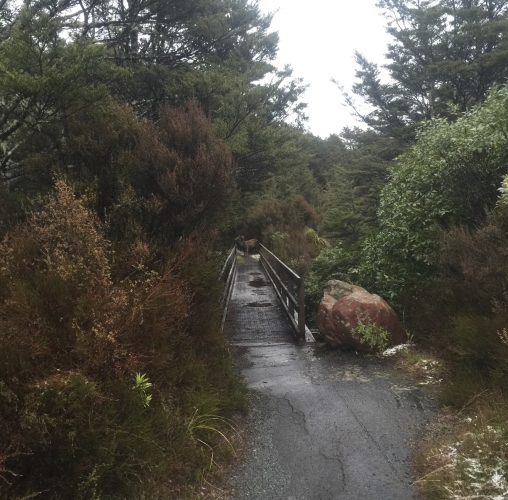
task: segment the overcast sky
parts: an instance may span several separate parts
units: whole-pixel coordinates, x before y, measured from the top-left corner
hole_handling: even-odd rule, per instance
[[[309,118],[308,126],[311,132],[324,138],[333,133],[338,133],[346,126],[360,125],[343,104],[342,96],[336,86],[330,81],[332,77],[350,90],[354,81],[355,67],[353,57],[356,49],[370,60],[382,65],[390,37],[384,32],[385,20],[375,6],[376,0],[258,0],[262,12],[272,12],[278,10],[272,24],[272,31],[279,31],[279,51],[276,64],[280,69],[286,64],[292,65],[294,77],[303,77],[305,83],[310,85],[304,96],[303,100],[308,103],[307,114]]]

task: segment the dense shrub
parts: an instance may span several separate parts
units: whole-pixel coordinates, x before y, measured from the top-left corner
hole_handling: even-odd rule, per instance
[[[334,279],[355,283],[357,276],[357,267],[359,259],[359,254],[353,249],[345,249],[340,243],[332,248],[323,248],[317,257],[312,261],[308,275],[305,280],[307,317],[313,322],[316,323],[316,315],[318,306],[323,296],[323,289],[327,281]]]
[[[485,223],[475,229],[470,229],[463,227],[456,227],[441,234],[439,249],[433,256],[433,261],[438,269],[438,275],[435,282],[442,292],[440,301],[453,309],[459,308],[487,316],[492,313],[493,301],[500,302],[505,301],[506,285],[506,279],[508,275],[508,264],[506,260],[506,250],[508,243],[508,210],[499,206],[495,211],[491,213]]]
[[[316,228],[318,221],[318,216],[315,208],[311,205],[301,196],[296,196],[291,199],[282,199],[270,196],[261,199],[252,207],[247,216],[245,232],[251,237],[257,238],[268,244],[271,236],[276,232],[287,232],[293,229],[301,229],[305,227]]]
[[[156,125],[148,125],[144,128],[136,149],[129,156],[132,184],[140,201],[137,218],[149,235],[165,243],[197,233],[212,232],[222,225],[227,218],[229,205],[235,194],[234,165],[229,148],[213,134],[208,120],[195,102],[191,101],[186,110],[178,109],[167,106],[160,109],[160,118]]]
[[[52,171],[63,171],[88,198],[89,205],[108,226],[108,235],[116,241],[144,237],[166,244],[176,241],[181,237],[196,236],[207,232],[209,237],[223,226],[229,215],[229,206],[236,195],[235,168],[229,147],[213,134],[210,123],[195,101],[190,101],[185,109],[161,106],[157,123],[139,119],[131,108],[110,98],[104,98],[99,102],[78,111],[67,119],[67,138],[58,150],[47,151],[42,147],[28,158],[27,164],[38,183],[38,193],[41,185],[50,188]]]
[[[508,107],[508,87],[500,89],[493,89],[482,104],[465,113],[457,122],[449,124],[445,119],[433,119],[423,127],[418,136],[418,142],[400,157],[391,169],[390,182],[383,188],[378,215],[380,231],[374,236],[368,238],[363,247],[364,258],[361,269],[364,279],[375,284],[376,290],[386,297],[393,298],[401,305],[406,304],[417,296],[421,287],[434,272],[431,256],[437,247],[439,229],[460,225],[471,228],[483,223],[488,210],[493,208],[497,201],[502,178],[507,172],[508,146],[507,137],[508,124],[506,111]]]
[[[508,305],[506,293],[506,281],[508,274],[508,266],[506,260],[506,250],[508,243],[508,211],[505,206],[499,205],[489,215],[486,222],[475,229],[456,227],[448,231],[442,231],[438,240],[439,248],[431,257],[436,270],[435,275],[423,292],[413,319],[416,328],[435,346],[439,346],[452,362],[458,361],[457,367],[469,366],[468,371],[459,370],[459,378],[481,375],[486,380],[500,377],[508,381],[508,346],[503,333],[508,322]]]
[[[218,293],[215,262],[198,263],[198,251],[189,243],[175,256],[150,269],[139,256],[147,258],[141,242],[133,242],[134,249],[124,255],[114,253],[96,216],[74,197],[71,187],[60,179],[56,184],[56,193],[40,200],[26,222],[10,231],[0,245],[0,433],[3,437],[0,452],[1,498],[25,498],[29,495],[50,499],[138,498],[148,493],[154,498],[176,496],[173,487],[195,477],[195,472],[209,464],[209,453],[188,429],[196,415],[219,414],[225,408],[241,405],[241,392],[231,369],[219,329],[218,313],[213,314]],[[204,438],[213,447],[219,436],[208,433]],[[129,273],[112,273],[113,263]],[[144,383],[136,382],[136,374],[143,374]]]
[[[318,255],[321,248],[329,246],[329,243],[318,235],[315,229],[318,223],[318,215],[316,209],[302,196],[295,196],[289,199],[281,199],[267,195],[254,205],[247,215],[245,223],[245,233],[258,239],[298,273],[302,275],[307,274],[311,260]]]
[[[320,237],[315,230],[306,227],[304,228],[293,228],[285,232],[276,231],[270,237],[268,245],[279,258],[299,274],[303,276],[307,275],[313,258],[317,256],[322,248],[326,248],[330,246],[329,242],[325,239]]]

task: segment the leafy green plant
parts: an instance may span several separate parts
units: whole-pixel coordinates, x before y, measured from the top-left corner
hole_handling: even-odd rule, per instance
[[[312,261],[309,272],[305,280],[306,304],[306,314],[311,324],[315,324],[318,306],[323,296],[323,289],[327,281],[334,279],[345,281],[352,283],[356,282],[356,268],[359,258],[359,253],[352,249],[346,250],[340,243],[332,248],[322,248],[318,256]]]
[[[500,204],[507,205],[508,203],[508,175],[505,175],[502,181],[500,189],[499,187],[500,197],[498,203]]]
[[[472,229],[485,222],[488,210],[494,209],[499,197],[498,189],[507,170],[508,149],[506,108],[508,101],[508,86],[501,89],[492,88],[485,101],[464,114],[453,124],[444,119],[433,119],[420,128],[417,143],[399,157],[390,169],[390,180],[382,191],[378,214],[379,232],[367,238],[363,246],[361,270],[361,282],[367,281],[374,283],[376,292],[399,303],[418,296],[422,289],[435,274],[436,269],[433,259],[439,245],[439,230],[459,224]]]
[[[352,329],[351,332],[352,336],[358,339],[363,343],[366,344],[374,351],[382,352],[388,347],[388,332],[384,329],[375,324],[366,324],[360,321],[359,320],[358,326]]]
[[[135,384],[133,387],[134,390],[139,392],[142,402],[145,407],[149,406],[152,399],[152,395],[146,392],[153,384],[149,382],[149,380],[146,374],[136,373],[135,378]]]

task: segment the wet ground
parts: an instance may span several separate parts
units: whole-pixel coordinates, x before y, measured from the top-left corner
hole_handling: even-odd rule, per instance
[[[415,498],[410,471],[411,442],[417,431],[433,414],[433,403],[387,360],[371,358],[351,352],[332,351],[322,344],[295,344],[287,320],[266,275],[255,259],[247,257],[240,266],[228,313],[227,324],[232,334],[231,343],[238,346],[238,362],[243,376],[251,391],[251,408],[248,427],[249,446],[245,462],[239,466],[234,479],[234,500],[409,500]]]

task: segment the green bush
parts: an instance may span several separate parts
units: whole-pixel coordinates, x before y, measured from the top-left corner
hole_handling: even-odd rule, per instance
[[[371,350],[377,352],[383,352],[388,347],[388,339],[389,333],[384,329],[374,324],[365,324],[359,321],[358,326],[352,329],[351,332],[352,336],[360,340],[364,344],[368,345]]]
[[[357,271],[356,267],[359,261],[359,255],[355,249],[346,250],[340,243],[332,248],[323,248],[317,257],[312,261],[309,273],[305,281],[306,305],[306,313],[311,322],[315,324],[318,305],[323,296],[323,289],[327,281],[334,279],[350,282],[355,282],[357,275]]]
[[[496,205],[503,176],[507,174],[508,144],[507,137],[508,123],[506,110],[508,106],[508,86],[501,89],[492,89],[484,103],[473,108],[452,124],[442,119],[431,120],[421,128],[416,144],[397,159],[391,169],[389,182],[382,191],[378,217],[380,230],[376,235],[368,237],[363,247],[363,259],[360,268],[362,280],[374,282],[376,291],[386,298],[393,298],[400,304],[404,304],[418,296],[423,287],[434,274],[433,254],[438,248],[439,230],[457,225],[473,228],[484,223],[488,211]]]

